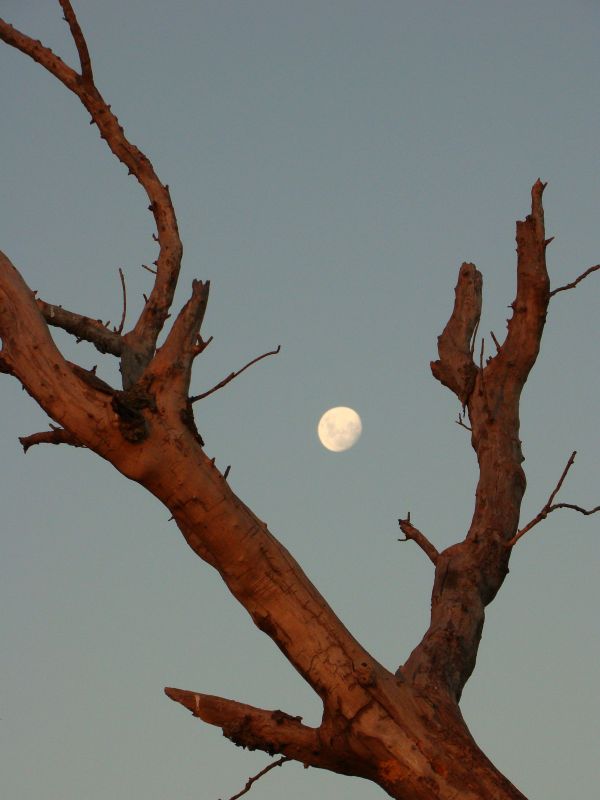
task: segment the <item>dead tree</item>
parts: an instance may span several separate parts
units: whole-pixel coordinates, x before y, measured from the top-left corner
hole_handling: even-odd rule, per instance
[[[593,266],[570,284],[551,290],[545,260],[546,240],[542,202],[544,184],[537,180],[532,190],[531,213],[517,225],[517,289],[505,338],[488,359],[475,344],[481,309],[482,276],[473,264],[461,265],[452,314],[438,341],[439,359],[431,364],[433,375],[456,395],[463,410],[458,421],[469,428],[480,471],[472,521],[464,539],[440,552],[408,518],[399,520],[401,532],[422,549],[435,567],[429,628],[406,662],[393,671],[378,663],[348,632],[290,554],[237,496],[206,453],[195,425],[189,388],[192,365],[207,344],[199,335],[209,295],[209,282],[193,281],[190,299],[174,317],[161,347],[156,343],[170,313],[183,251],[168,187],[160,182],[148,158],[132,144],[96,86],[87,45],[69,0],[59,0],[79,56],[79,73],[42,44],[0,20],[0,38],[38,62],[79,98],[112,152],[133,174],[147,194],[159,249],[153,287],[133,328],[109,328],[96,320],[46,302],[32,292],[7,256],[0,254],[0,370],[15,377],[55,423],[50,430],[21,438],[24,448],[43,442],[88,448],[114,465],[122,474],[144,486],[167,507],[194,553],[217,569],[231,592],[319,696],[323,707],[322,723],[315,729],[283,711],[258,708],[233,700],[170,687],[164,691],[202,720],[220,728],[233,743],[312,766],[372,780],[393,797],[405,800],[484,800],[516,800],[524,797],[491,763],[474,742],[459,709],[461,693],[474,668],[487,605],[494,599],[506,576],[513,545],[526,532],[557,508],[565,507],[587,514],[600,510],[553,502],[574,455],[542,511],[519,530],[519,513],[525,485],[519,428],[520,393],[536,360],[551,298],[599,268]],[[112,387],[81,366],[64,360],[47,327],[56,326],[120,361],[122,388]]]

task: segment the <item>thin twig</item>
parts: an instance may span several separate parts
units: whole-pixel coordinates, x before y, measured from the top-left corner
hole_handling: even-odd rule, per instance
[[[566,508],[578,511],[584,515],[591,515],[600,511],[600,505],[588,510],[585,509],[575,504],[567,503],[558,503],[551,506],[550,511],[560,508]]]
[[[490,331],[490,334],[493,341],[495,345],[498,352],[500,351],[501,347],[493,331]]]
[[[471,357],[473,357],[477,334],[480,322],[479,316],[476,321],[471,339],[470,349],[470,353]]]
[[[457,420],[454,422],[469,431],[472,432],[472,428],[469,426],[465,424],[464,420],[465,416],[465,412],[459,412]]]
[[[589,268],[578,277],[574,281],[570,283],[557,288],[549,292],[549,298],[560,292],[568,290],[576,287],[578,283],[584,279],[590,274],[600,269],[600,263]]]
[[[600,511],[600,506],[587,510],[577,505],[569,503],[559,503],[553,504],[553,501],[561,487],[565,479],[567,474],[574,462],[577,451],[573,451],[566,465],[556,486],[552,492],[546,503],[538,514],[523,528],[516,533],[511,539],[506,542],[506,547],[511,547],[526,533],[543,520],[551,513],[560,508],[568,508],[579,512],[585,515],[590,515]]]
[[[434,564],[438,563],[439,553],[433,544],[428,540],[426,536],[412,525],[410,521],[410,511],[405,519],[399,519],[398,522],[400,528],[405,535],[405,539],[397,539],[401,542],[412,540],[422,549],[432,562]]]
[[[144,264],[141,264],[142,268],[143,268],[152,274],[156,276],[157,275],[157,271],[156,270],[151,268]]]
[[[482,337],[480,350],[479,361],[480,388],[480,394],[483,394],[485,390],[484,373],[484,367],[483,362],[485,343],[484,337]]]
[[[276,349],[265,353],[257,357],[249,362],[237,372],[233,372],[208,391],[190,398],[190,402],[192,403],[205,398],[226,385],[252,365],[265,358],[271,355],[275,355],[279,353],[282,347],[279,344]]]
[[[229,800],[236,800],[249,791],[252,785],[263,776],[272,769],[292,760],[290,757],[283,756],[275,762],[270,764],[254,776],[250,777],[241,791],[231,797]]]
[[[93,76],[90,57],[86,41],[77,19],[74,11],[69,0],[58,0],[63,10],[65,20],[68,24],[79,56],[83,79],[93,85]]]
[[[119,266],[118,270],[121,282],[123,295],[123,308],[122,317],[118,328],[114,329],[116,333],[121,334],[123,330],[124,325],[126,316],[127,306],[126,287],[123,270]]]

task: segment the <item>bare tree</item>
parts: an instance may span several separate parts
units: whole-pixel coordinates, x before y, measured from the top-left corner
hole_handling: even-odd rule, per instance
[[[491,334],[497,351],[489,357],[476,342],[481,309],[482,276],[472,263],[461,265],[451,316],[438,340],[439,359],[431,364],[433,375],[456,395],[463,410],[457,422],[469,429],[480,468],[473,519],[464,539],[440,552],[408,517],[398,522],[405,539],[414,541],[435,566],[430,625],[419,644],[395,673],[378,663],[348,632],[290,554],[237,496],[206,453],[194,422],[193,403],[207,395],[188,396],[193,362],[207,345],[200,333],[209,293],[209,282],[194,281],[190,298],[174,318],[160,347],[156,344],[170,314],[181,263],[182,247],[168,187],[160,182],[148,158],[131,143],[95,84],[88,47],[69,0],[59,0],[79,55],[80,73],[69,66],[49,49],[0,19],[0,38],[41,64],[81,100],[112,152],[133,174],[148,195],[159,249],[153,287],[134,326],[125,331],[125,314],[116,328],[37,298],[5,254],[0,254],[0,370],[15,377],[56,424],[48,430],[21,438],[24,449],[39,443],[65,444],[92,450],[149,491],[168,508],[191,549],[219,572],[229,589],[322,700],[322,722],[316,729],[283,711],[258,708],[234,700],[168,687],[166,693],[206,722],[219,727],[234,744],[282,756],[271,767],[288,760],[374,781],[393,797],[408,800],[440,798],[515,800],[524,796],[491,764],[472,738],[459,709],[461,693],[474,668],[487,605],[494,599],[506,576],[513,545],[536,524],[561,507],[589,515],[598,511],[554,500],[576,455],[572,455],[546,504],[531,522],[519,528],[520,507],[525,487],[519,427],[519,395],[537,358],[550,299],[600,268],[597,264],[566,285],[551,290],[545,260],[546,240],[542,199],[544,185],[538,180],[532,188],[531,213],[517,225],[517,289],[503,342]],[[123,388],[114,388],[80,365],[64,360],[47,327],[53,325],[119,359]],[[239,374],[231,373],[215,390]]]

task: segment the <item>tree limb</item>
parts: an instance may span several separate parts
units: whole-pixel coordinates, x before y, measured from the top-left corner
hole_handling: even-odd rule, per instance
[[[418,546],[422,549],[435,566],[439,557],[439,553],[433,544],[427,538],[424,534],[413,526],[410,521],[410,512],[405,519],[399,519],[398,522],[400,528],[405,535],[405,539],[399,539],[400,542],[412,540],[416,542]]]
[[[118,331],[114,332],[105,326],[101,321],[69,311],[61,306],[50,304],[38,298],[36,303],[48,325],[60,328],[76,337],[78,341],[84,340],[92,343],[97,350],[102,353],[109,353],[115,356],[121,356],[123,348],[123,340]]]
[[[432,374],[456,394],[462,405],[466,405],[471,425],[471,442],[478,459],[479,475],[472,521],[465,540],[449,547],[437,556],[431,607],[430,627],[399,673],[428,693],[433,693],[443,685],[457,701],[475,665],[487,605],[494,599],[507,574],[510,551],[505,545],[516,533],[525,485],[519,436],[519,402],[522,389],[539,352],[549,299],[549,282],[545,259],[546,245],[542,196],[545,184],[538,180],[531,189],[531,213],[516,225],[517,251],[517,290],[507,334],[497,353],[484,364],[482,345],[478,369],[473,363],[470,341],[481,309],[481,277],[473,265],[465,264],[460,268],[454,307],[450,319],[438,341],[439,361],[432,363]]]
[[[113,417],[108,394],[92,384],[92,378],[87,373],[88,380],[84,380],[84,374],[76,374],[78,368],[83,373],[90,372],[67,362],[57,348],[39,309],[33,293],[7,257],[0,251],[0,337],[3,343],[2,361],[7,371],[16,377],[52,419],[56,421],[84,444],[99,452],[105,452],[103,431],[111,428]]]
[[[189,709],[195,717],[201,718],[204,722],[221,728],[224,735],[237,745],[251,749],[260,749],[272,755],[280,753],[304,763],[312,763],[316,752],[321,751],[322,746],[319,740],[318,730],[302,724],[300,717],[294,717],[282,711],[276,710],[266,710],[220,697],[172,688],[165,688],[165,695]]]
[[[115,331],[119,336],[122,332],[124,327],[126,317],[127,309],[127,296],[125,280],[123,271],[119,266],[118,270],[120,278],[122,290],[123,300],[123,305],[122,316],[119,325],[115,330]]]
[[[64,12],[64,20],[68,23],[79,57],[82,74],[82,78],[88,83],[93,84],[93,76],[90,57],[86,41],[69,0],[58,0]]]
[[[550,292],[549,296],[552,297],[558,293],[564,291],[574,288],[583,280],[589,275],[594,272],[600,269],[600,264],[590,267],[586,270],[573,281],[570,283],[557,288],[551,291]]]
[[[165,400],[181,409],[183,405],[187,407],[190,403],[188,396],[193,360],[205,349],[206,344],[199,339],[199,333],[204,317],[209,297],[210,283],[194,280],[192,284],[192,295],[179,313],[165,341],[156,354],[146,373],[146,379],[155,382],[158,390],[165,396]]]
[[[482,275],[472,263],[463,263],[460,269],[458,280],[455,290],[455,301],[453,310],[449,320],[438,340],[439,360],[430,363],[434,377],[456,394],[464,407],[473,387],[477,370],[472,357],[472,341],[478,326],[481,313],[482,295]]]
[[[279,344],[275,350],[264,353],[250,361],[243,367],[237,371],[230,374],[209,390],[196,396],[190,397],[190,402],[194,403],[199,400],[203,399],[222,388],[242,373],[252,365],[269,356],[278,354],[282,348]]]
[[[546,185],[538,179],[531,190],[531,214],[527,216],[526,220],[517,222],[517,291],[515,300],[512,304],[513,314],[508,323],[508,330],[506,338],[499,352],[490,364],[492,375],[501,361],[503,370],[512,369],[511,364],[515,364],[514,376],[522,388],[538,355],[542,332],[545,324],[550,292],[545,256],[547,242],[545,238],[544,217],[542,197]]]
[[[568,503],[561,503],[553,504],[553,501],[560,489],[575,459],[576,451],[573,451],[554,489],[550,495],[546,503],[537,515],[525,526],[516,533],[510,540],[505,543],[507,547],[513,547],[519,539],[535,526],[546,518],[552,512],[560,508],[569,508],[585,515],[591,515],[600,511],[600,506],[587,510],[577,505]]]
[[[114,155],[124,164],[145,190],[150,202],[149,208],[155,220],[160,251],[156,262],[157,272],[152,290],[133,329],[126,334],[121,366],[125,387],[129,386],[138,379],[154,354],[157,338],[167,318],[173,298],[181,263],[182,247],[175,215],[168,188],[160,182],[150,162],[144,154],[127,139],[118,120],[91,80],[91,66],[86,68],[86,80],[81,80],[79,75],[48,48],[0,19],[0,39],[29,56],[52,74],[81,100]],[[63,2],[62,6],[74,38],[78,27],[74,13],[69,3]],[[80,56],[86,61],[80,37],[76,42]]]
[[[75,436],[65,429],[57,427],[51,425],[51,430],[37,433],[26,436],[19,437],[19,441],[23,447],[25,454],[31,446],[45,443],[57,445],[60,444],[67,444],[76,447],[85,447],[85,445]]]
[[[289,757],[284,756],[276,761],[268,765],[255,775],[250,777],[241,791],[232,796],[229,800],[236,800],[248,792],[254,783],[270,771],[276,767],[278,767],[291,760]]]

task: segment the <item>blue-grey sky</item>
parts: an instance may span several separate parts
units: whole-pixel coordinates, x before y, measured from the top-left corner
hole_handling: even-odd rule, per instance
[[[281,355],[263,361],[196,407],[198,426],[219,467],[231,464],[230,484],[295,555],[353,633],[392,670],[406,658],[426,628],[433,569],[417,546],[397,543],[397,518],[407,512],[440,549],[463,537],[471,516],[477,470],[467,432],[455,424],[458,403],[428,372],[438,336],[447,320],[460,261],[473,260],[484,274],[484,313],[480,333],[502,335],[514,288],[514,222],[528,212],[530,187],[538,176],[550,182],[545,197],[551,279],[557,287],[599,261],[600,5],[596,2],[276,0],[230,1],[80,0],[75,4],[91,50],[97,83],[133,141],[148,154],[174,199],[186,252],[177,303],[186,301],[193,277],[213,281],[204,332],[215,340],[197,362],[191,391],[198,394],[258,354],[281,344]],[[229,797],[269,761],[264,754],[242,752],[162,694],[167,685],[222,695],[319,721],[318,700],[230,596],[220,578],[193,554],[159,503],[89,452],[46,446],[23,455],[16,436],[46,428],[47,420],[13,379],[1,380],[0,783],[2,796],[14,800],[175,800]],[[594,797],[599,783],[599,518],[558,512],[518,543],[504,588],[488,612],[476,673],[465,689],[462,709],[480,746],[530,798]],[[146,198],[104,145],[76,98],[40,67],[2,44],[0,51],[0,246],[44,299],[95,317],[118,322],[121,306],[118,266],[125,271],[132,320],[151,277],[139,266],[156,258]],[[598,368],[598,277],[553,299],[540,358],[523,395],[521,432],[528,480],[523,523],[540,510],[574,448],[580,454],[559,498],[591,507],[599,501]],[[256,799],[321,797],[361,800],[383,796],[376,786],[290,764],[269,774],[251,790]],[[1,15],[75,64],[75,54],[56,2],[2,0]],[[324,450],[315,436],[319,416],[334,404],[354,407],[363,417],[363,436],[354,448],[340,455]],[[57,334],[72,358],[114,381],[115,367],[84,344],[76,346]]]

